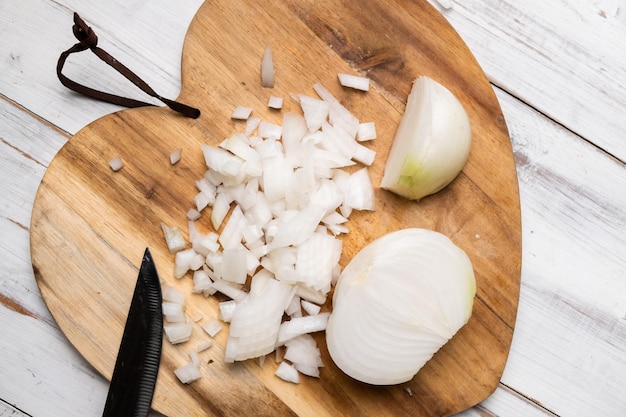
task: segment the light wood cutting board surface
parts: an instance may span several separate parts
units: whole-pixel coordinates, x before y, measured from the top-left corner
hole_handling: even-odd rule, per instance
[[[289,94],[302,93],[314,96],[312,85],[319,81],[362,121],[375,121],[379,138],[369,145],[378,152],[370,173],[376,187],[413,79],[426,74],[448,87],[462,102],[471,118],[473,141],[470,158],[461,175],[444,191],[415,203],[376,189],[376,212],[353,213],[348,225],[352,231],[343,239],[342,266],[364,245],[387,232],[406,227],[428,227],[446,234],[469,254],[475,269],[478,291],[470,322],[408,383],[391,387],[371,387],[352,380],[336,369],[325,348],[323,333],[317,335],[325,365],[319,379],[304,377],[299,385],[288,384],[273,375],[277,365],[270,357],[262,366],[256,361],[227,365],[222,360],[227,331],[220,332],[212,349],[202,353],[203,378],[186,387],[178,382],[172,371],[188,361],[187,349],[207,337],[199,326],[217,314],[217,300],[193,294],[187,296],[187,315],[200,319],[188,344],[174,347],[166,341],[153,407],[168,416],[275,415],[327,416],[445,416],[461,411],[485,399],[496,387],[503,371],[513,332],[519,291],[521,247],[519,197],[512,151],[504,120],[491,86],[467,47],[444,19],[425,1],[378,2],[370,0],[335,3],[331,1],[256,2],[206,1],[193,20],[183,48],[181,100],[202,110],[200,119],[187,119],[164,108],[145,108],[122,111],[93,122],[75,135],[60,151],[48,168],[36,197],[31,226],[31,254],[37,281],[48,307],[66,336],[89,362],[108,379],[111,375],[143,250],[150,246],[162,279],[190,294],[191,278],[173,278],[173,256],[168,253],[160,227],[161,222],[187,229],[185,214],[193,205],[194,183],[206,171],[200,147],[202,143],[215,144],[235,132],[243,131],[243,123],[230,120],[231,109],[240,104],[253,108],[257,116],[279,124],[285,112],[299,109]],[[266,45],[272,46],[276,71],[276,85],[272,90],[260,87],[260,60]],[[341,88],[336,80],[339,72],[360,73],[372,79],[374,87],[365,94]],[[282,113],[267,109],[269,94],[286,98]],[[117,174],[111,171],[107,161],[120,155],[126,164]],[[182,161],[171,167],[168,158],[171,150],[182,148]],[[203,231],[211,229],[207,214],[198,222]]]

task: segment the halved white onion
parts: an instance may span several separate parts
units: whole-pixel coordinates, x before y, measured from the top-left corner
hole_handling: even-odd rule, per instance
[[[366,246],[347,265],[338,281],[333,298],[333,309],[326,331],[328,349],[333,360],[347,375],[364,382],[377,385],[397,384],[410,380],[439,349],[468,321],[471,314],[476,287],[472,265],[466,253],[443,234],[431,230],[410,228],[389,233]]]

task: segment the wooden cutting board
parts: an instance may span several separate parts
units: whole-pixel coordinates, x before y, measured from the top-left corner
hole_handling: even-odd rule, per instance
[[[205,2],[189,28],[182,58],[182,92],[179,100],[200,108],[203,114],[198,120],[187,119],[164,108],[143,108],[118,112],[91,123],[75,135],[59,152],[46,172],[36,197],[31,226],[32,263],[41,293],[60,328],[84,357],[107,378],[111,376],[143,250],[149,245],[163,280],[188,293],[186,309],[189,317],[199,319],[190,342],[174,348],[166,341],[153,407],[168,416],[448,416],[478,403],[494,392],[504,368],[514,329],[520,282],[521,242],[519,195],[511,145],[502,113],[490,84],[468,48],[442,16],[424,0],[284,1],[267,2],[219,0]],[[473,141],[470,158],[461,175],[444,191],[415,203],[376,189],[376,212],[355,213],[349,221],[350,233],[344,239],[343,265],[366,244],[387,232],[405,227],[428,227],[446,234],[469,254],[476,272],[477,292],[473,314],[468,324],[409,383],[388,387],[373,387],[351,380],[335,367],[325,348],[324,334],[317,334],[325,365],[319,379],[304,377],[299,385],[289,384],[272,375],[278,366],[272,358],[228,365],[222,359],[227,330],[218,334],[214,346],[201,354],[203,378],[186,387],[178,382],[172,370],[188,362],[188,350],[207,337],[199,326],[217,315],[217,301],[190,293],[191,277],[173,278],[173,256],[167,252],[160,227],[161,222],[187,229],[185,213],[193,206],[194,183],[205,171],[200,143],[216,143],[235,132],[243,132],[243,123],[230,120],[230,113],[238,104],[254,108],[255,115],[279,124],[285,111],[299,111],[289,93],[315,95],[311,86],[319,81],[362,121],[375,121],[379,138],[369,145],[378,152],[370,171],[375,187],[380,183],[383,167],[413,79],[426,74],[448,87],[463,102],[472,123]],[[260,60],[266,44],[273,48],[277,84],[272,90],[260,87]],[[336,79],[339,72],[366,74],[374,83],[367,94],[341,88]],[[267,110],[269,94],[286,98],[283,112]],[[108,160],[121,155],[126,165],[116,174],[108,167]],[[171,167],[168,159],[170,152],[181,147],[183,160]],[[211,229],[206,214],[198,223],[204,232]]]

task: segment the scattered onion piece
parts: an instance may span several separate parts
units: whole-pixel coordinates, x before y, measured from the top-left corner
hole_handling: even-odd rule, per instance
[[[369,80],[367,77],[363,77],[344,73],[339,73],[338,78],[342,86],[352,88],[358,90],[365,91],[369,91]]]
[[[321,83],[313,87],[320,99],[294,94],[304,114],[286,113],[281,126],[249,115],[252,111],[239,115],[246,120],[245,132],[226,137],[218,146],[203,144],[202,149],[207,169],[203,177],[196,181],[195,207],[187,212],[190,243],[176,252],[174,276],[180,279],[191,271],[193,276],[193,292],[209,296],[219,292],[230,299],[219,304],[219,320],[213,319],[202,327],[211,335],[225,323],[230,323],[224,356],[226,363],[253,358],[263,358],[274,350],[278,363],[287,351],[289,359],[280,366],[277,375],[291,381],[298,381],[298,372],[318,378],[321,359],[315,341],[309,334],[326,330],[329,314],[320,310],[340,272],[341,242],[336,236],[348,232],[347,221],[353,210],[374,210],[374,193],[367,166],[372,163],[376,153],[357,142],[360,123]],[[166,334],[173,344],[188,340],[187,327],[172,327],[175,323],[168,323]],[[209,208],[212,227],[218,232],[202,233],[195,224]],[[366,166],[350,174],[342,169],[358,163]],[[371,129],[360,136],[372,136]]]
[[[275,96],[274,97],[273,95],[269,97],[268,103],[268,107],[274,109],[281,109],[283,105],[283,98]]]
[[[288,382],[293,382],[291,383],[299,384],[300,381],[298,372],[296,368],[292,365],[291,365],[286,362],[281,362],[277,370],[276,369],[275,375],[284,380]]]
[[[116,156],[109,161],[109,165],[111,169],[115,172],[119,171],[123,166],[124,164],[121,158],[122,157]]]
[[[181,160],[182,151],[183,150],[179,148],[171,152],[169,157],[170,161],[170,164],[173,165],[177,163]]]
[[[247,107],[239,106],[237,106],[233,111],[231,115],[232,120],[233,119],[240,120],[247,120],[250,116],[252,109]]]
[[[164,326],[164,331],[166,337],[170,343],[175,344],[186,342],[191,337],[192,331],[192,325],[189,323],[165,323]]]
[[[268,45],[265,50],[262,58],[261,69],[261,76],[262,86],[266,88],[270,88],[274,87],[275,81],[275,73],[271,49]]]
[[[161,226],[169,252],[173,254],[185,249],[187,245],[185,239],[180,230],[177,226],[169,226],[164,223],[161,223]]]
[[[221,325],[217,319],[211,319],[202,327],[209,336],[214,337],[222,330],[222,326]]]
[[[181,383],[185,384],[189,384],[193,382],[202,377],[202,375],[199,369],[195,364],[190,362],[176,369],[174,372],[177,377]]]
[[[358,128],[357,135],[357,140],[360,142],[368,141],[371,140],[376,139],[377,136],[375,124],[374,122],[368,122],[364,123],[360,123]]]
[[[200,342],[197,346],[196,348],[197,352],[202,352],[208,349],[212,346],[213,342],[210,340],[205,340],[207,341]]]

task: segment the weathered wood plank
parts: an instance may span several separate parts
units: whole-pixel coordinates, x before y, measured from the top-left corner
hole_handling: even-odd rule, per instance
[[[22,0],[18,2],[3,2],[0,6],[0,67],[3,75],[0,79],[0,93],[68,132],[74,133],[93,120],[121,108],[80,96],[62,86],[56,76],[55,69],[60,53],[77,42],[72,33],[72,14],[75,10],[91,25],[99,38],[99,45],[139,75],[164,97],[175,98],[180,90],[180,68],[182,44],[188,25],[202,1],[198,0],[171,1],[157,0],[149,3],[136,1],[127,2],[118,0],[105,3],[99,2]],[[68,59],[66,74],[71,78],[93,87],[148,101],[154,101],[87,51]]]
[[[78,353],[68,342],[55,323],[41,297],[33,275],[29,247],[29,224],[34,196],[46,166],[67,139],[65,135],[6,100],[0,100],[0,119],[9,122],[0,124],[0,205],[0,324],[3,331],[2,356],[0,363],[0,416],[37,416],[56,415],[75,416],[100,414],[106,397],[107,383]]]
[[[499,98],[509,125],[517,163],[522,203],[523,243],[523,274],[521,299],[511,355],[502,379],[505,384],[542,404],[549,410],[561,415],[611,415],[615,410],[626,411],[621,388],[626,382],[626,291],[624,278],[626,245],[626,195],[620,191],[626,189],[626,171],[623,164],[600,151],[591,144],[538,114],[519,101],[503,93],[498,93]]]
[[[0,417],[31,417],[17,409],[11,405],[1,400],[0,401]]]
[[[615,139],[626,137],[626,125],[622,122],[626,103],[626,29],[626,14],[622,0],[578,1],[552,1],[532,0],[528,1],[502,0],[487,2],[477,0],[453,1],[453,9],[441,11],[464,39],[477,58],[492,82],[553,119],[626,162],[626,141]]]

